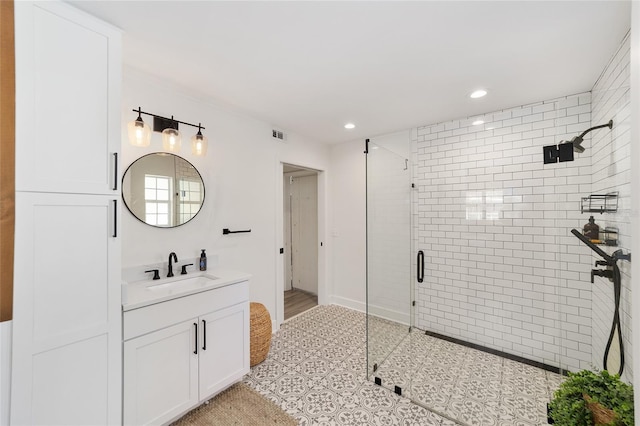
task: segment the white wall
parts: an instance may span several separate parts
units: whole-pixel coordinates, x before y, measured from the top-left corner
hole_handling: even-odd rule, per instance
[[[592,192],[598,194],[619,191],[618,213],[594,215],[602,230],[606,227],[614,227],[619,229],[619,247],[615,248],[603,247],[610,255],[616,248],[621,248],[627,253],[631,250],[631,142],[630,69],[630,38],[627,36],[592,89],[592,126],[604,124],[613,119],[613,129],[596,130],[592,134],[591,147],[589,153],[592,160]],[[603,356],[610,331],[615,308],[613,285],[609,280],[598,278],[592,288],[593,292],[592,315],[592,363],[599,369],[603,369]],[[629,382],[633,376],[633,357],[631,333],[632,316],[631,299],[631,263],[619,260],[618,264],[622,275],[622,287],[620,315],[624,345],[625,366],[622,378]],[[617,345],[616,339],[610,353],[616,353]],[[609,369],[615,371],[617,366],[608,365]],[[593,261],[599,260],[599,256],[593,256]]]
[[[365,252],[366,227],[365,222],[366,207],[365,202],[365,168],[364,141],[355,141],[347,143],[335,145],[331,147],[331,164],[332,170],[330,182],[330,189],[332,196],[332,220],[330,230],[333,260],[331,288],[332,302],[363,311],[366,309],[365,302],[366,259]]]
[[[250,300],[263,303],[270,312],[274,323],[281,313],[277,311],[277,298],[283,295],[277,292],[280,257],[278,250],[282,242],[282,225],[277,223],[282,214],[282,162],[302,165],[319,170],[329,170],[329,147],[289,134],[285,142],[271,138],[270,124],[240,114],[197,97],[178,87],[131,69],[124,69],[122,121],[126,124],[137,117],[131,110],[140,106],[145,111],[194,123],[202,122],[206,129],[202,131],[209,138],[209,151],[205,158],[194,157],[190,152],[189,139],[198,130],[182,124],[183,145],[179,155],[191,162],[201,173],[206,188],[205,203],[198,215],[185,225],[170,229],[159,229],[143,224],[125,210],[122,216],[122,268],[143,268],[148,264],[166,263],[170,252],[176,252],[179,260],[198,258],[201,248],[206,249],[212,263],[217,259],[220,266],[245,271],[252,274]],[[160,133],[153,133],[151,147],[141,148],[132,146],[127,142],[126,128],[122,129],[122,171],[139,156],[162,150]],[[222,235],[222,228],[253,230],[249,234]],[[320,181],[322,206],[326,210],[326,192]],[[326,271],[322,270],[322,277],[326,280]],[[323,260],[322,268],[326,268],[327,262]],[[151,116],[142,118],[151,122]]]
[[[366,159],[364,154],[365,140],[357,140],[331,146],[331,167],[332,175],[330,180],[331,200],[332,205],[330,237],[333,249],[332,282],[332,302],[363,311],[365,311],[366,289],[366,222],[366,173],[365,169]],[[411,129],[399,132],[372,137],[370,141],[406,158],[410,158],[410,139]]]

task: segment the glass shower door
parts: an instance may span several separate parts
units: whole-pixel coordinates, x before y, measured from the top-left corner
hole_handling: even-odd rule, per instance
[[[411,373],[411,358],[407,345],[410,345],[411,326],[413,322],[411,264],[411,185],[409,160],[383,147],[370,142],[366,156],[367,173],[367,377],[376,383],[399,393],[404,389],[409,389]]]

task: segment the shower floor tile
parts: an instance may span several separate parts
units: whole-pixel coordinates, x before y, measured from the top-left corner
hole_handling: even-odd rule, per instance
[[[269,355],[264,362],[252,368],[243,381],[278,405],[303,425],[411,425],[434,426],[469,425],[546,425],[546,403],[562,381],[561,376],[419,333],[411,333],[411,339],[404,339],[408,327],[386,320],[369,320],[369,327],[381,337],[369,342],[369,348],[381,361],[374,376],[383,378],[383,387],[367,379],[366,336],[366,314],[335,305],[316,307],[285,322],[272,338]],[[402,386],[402,397],[391,390],[395,385]],[[390,354],[388,348],[396,348]]]
[[[547,425],[546,407],[554,392],[563,380],[563,376],[522,363],[429,336],[418,330],[404,334],[405,340],[389,353],[373,375],[382,379],[382,385],[391,388],[401,386],[403,395],[423,406],[464,425]],[[407,340],[414,352],[426,354],[423,361],[406,362]]]

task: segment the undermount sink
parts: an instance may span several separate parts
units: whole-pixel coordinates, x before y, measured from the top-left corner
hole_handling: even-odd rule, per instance
[[[185,278],[181,279],[180,278],[167,282],[151,283],[147,286],[147,290],[153,291],[187,287],[191,288],[195,288],[204,287],[211,285],[213,281],[217,280],[218,278],[213,276],[207,275],[198,276]]]
[[[141,274],[141,271],[153,270],[158,265],[149,265],[140,267],[131,268],[132,275],[136,280],[122,282],[122,299],[123,311],[127,311],[185,296],[207,291],[243,281],[247,281],[251,275],[237,271],[218,268],[212,271],[193,271],[185,275],[179,274],[172,277],[164,277],[154,281],[150,276]]]

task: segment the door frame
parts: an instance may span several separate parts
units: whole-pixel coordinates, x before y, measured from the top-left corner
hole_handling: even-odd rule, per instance
[[[318,305],[327,304],[327,268],[326,231],[328,214],[327,213],[327,171],[308,165],[282,161],[278,161],[276,168],[277,175],[276,184],[276,248],[277,252],[276,263],[276,284],[275,288],[276,312],[273,319],[273,330],[276,331],[284,321],[284,311],[285,263],[284,254],[279,253],[280,248],[284,248],[284,195],[283,180],[285,164],[304,169],[312,170],[317,172],[317,204],[318,226],[318,275]]]

